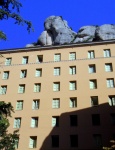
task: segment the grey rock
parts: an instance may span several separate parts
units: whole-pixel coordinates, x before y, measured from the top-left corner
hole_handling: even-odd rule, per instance
[[[51,33],[46,31],[43,31],[40,36],[37,43],[39,43],[41,45],[52,45],[53,43],[53,38]]]
[[[107,24],[105,24],[97,28],[96,33],[96,39],[99,40],[106,40],[115,39],[115,25]]]
[[[93,41],[94,37],[95,39],[96,26],[84,26],[80,28],[77,34],[77,36],[75,40],[74,39],[73,43],[82,42],[86,42]]]
[[[44,24],[45,30],[49,31],[51,32],[53,36],[54,44],[61,45],[59,44],[71,43],[77,34],[78,33],[76,33],[73,31],[71,29],[68,25],[67,21],[63,20],[62,17],[58,16],[50,16],[50,17],[46,19]]]
[[[35,45],[33,44],[28,44],[24,47],[35,47]]]
[[[85,36],[82,38],[77,37],[73,42],[74,43],[86,42],[90,42],[94,40],[93,39],[91,36]]]
[[[89,42],[103,40],[115,39],[115,25],[107,24],[103,25],[99,27],[100,26],[84,26],[79,29],[77,33],[74,31],[68,26],[68,22],[65,20],[60,16],[50,16],[45,20],[44,25],[45,31],[42,32],[38,40],[37,45],[59,45],[72,43]]]

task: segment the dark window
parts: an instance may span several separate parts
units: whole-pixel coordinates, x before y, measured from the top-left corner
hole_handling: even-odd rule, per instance
[[[115,125],[115,113],[112,113],[111,116],[111,121],[112,125]]]
[[[43,55],[38,55],[37,57],[37,61],[40,63],[44,62],[43,61]]]
[[[77,115],[70,115],[70,125],[73,126],[77,126]]]
[[[52,135],[52,147],[59,147],[59,135]]]
[[[100,115],[98,114],[93,114],[92,117],[92,125],[97,125],[95,126],[100,125]]]
[[[70,146],[73,147],[78,147],[78,135],[70,135]]]
[[[100,134],[94,134],[93,137],[94,143],[94,147],[97,148],[102,148],[102,138]]]
[[[91,96],[91,106],[98,106],[98,96]]]

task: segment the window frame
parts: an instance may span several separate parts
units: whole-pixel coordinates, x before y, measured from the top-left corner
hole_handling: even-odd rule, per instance
[[[12,59],[11,57],[7,58],[6,57],[5,64],[6,66],[11,65]]]
[[[75,81],[69,81],[69,90],[72,91],[76,90],[77,88],[77,84],[76,86],[77,82]]]
[[[19,84],[18,91],[19,94],[21,94],[25,93],[25,84]],[[21,92],[20,93],[20,91],[21,91]]]
[[[42,68],[37,68],[35,72],[35,77],[41,77],[42,75]]]
[[[89,52],[88,50],[88,59],[94,59],[95,57],[95,51],[94,50],[90,50]]]
[[[76,52],[70,52],[69,55],[69,60],[76,60]]]
[[[36,62],[39,63],[43,63],[43,55],[37,55],[37,59]]]
[[[20,76],[21,80],[22,78],[26,78],[27,76],[27,69],[23,69],[22,71],[21,69]]]
[[[104,58],[106,58],[111,57],[111,53],[110,49],[105,49],[104,48],[103,53]]]
[[[31,117],[31,128],[37,128],[38,126],[39,117]]]
[[[1,85],[0,90],[0,95],[5,95],[7,91],[7,85]]]
[[[105,63],[105,72],[112,72],[113,70],[113,68],[112,63]],[[108,65],[108,66],[107,67],[107,65]]]
[[[60,76],[61,71],[60,67],[54,67],[53,75],[56,76]]]
[[[34,83],[34,92],[37,93],[41,92],[41,83]]]
[[[89,63],[88,70],[90,74],[95,73],[96,73],[96,65],[94,64],[90,64]]]
[[[109,95],[108,98],[108,102],[110,106],[115,106],[115,95]]]
[[[5,80],[9,79],[9,71],[4,71],[3,74],[2,79]]]
[[[61,61],[61,53],[58,53],[54,54],[54,61],[57,62]]]
[[[23,110],[23,100],[17,100],[16,105],[16,110]]]
[[[115,87],[114,78],[107,78],[106,80],[107,88],[114,88]]]
[[[77,97],[70,97],[70,102],[69,107],[72,108],[76,108],[77,106]]]
[[[56,92],[60,91],[60,82],[53,82],[53,91]]]
[[[40,107],[40,99],[34,99],[32,102],[32,109],[34,110],[38,110]]]
[[[30,136],[29,141],[29,148],[37,148],[37,136]]]
[[[58,98],[54,98],[52,101],[52,107],[53,109],[57,109],[60,108],[60,99]]]
[[[23,56],[22,59],[22,63],[23,65],[28,64],[29,56]]]
[[[59,127],[59,116],[52,116],[52,127]]]
[[[69,66],[69,74],[71,75],[75,75],[76,73],[76,66]]]
[[[17,129],[21,127],[21,117],[17,117],[15,118],[14,119],[14,126],[12,126],[16,129],[17,127]]]

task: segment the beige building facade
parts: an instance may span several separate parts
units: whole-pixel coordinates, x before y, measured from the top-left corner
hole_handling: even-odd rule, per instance
[[[100,149],[104,146],[109,146],[109,141],[115,137],[115,40],[110,41],[96,42],[77,44],[54,46],[26,48],[19,49],[1,50],[0,53],[4,56],[0,58],[0,101],[11,102],[15,111],[10,119],[10,124],[9,131],[11,132],[19,128],[19,138],[16,143],[16,148],[19,150],[27,150],[31,149],[38,150],[87,150]]]

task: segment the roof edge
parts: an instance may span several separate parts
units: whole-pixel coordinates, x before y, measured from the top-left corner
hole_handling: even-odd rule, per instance
[[[77,47],[87,46],[96,45],[110,44],[114,43],[113,44],[115,43],[115,39],[113,40],[108,40],[104,41],[106,40],[102,41],[90,42],[79,43],[75,43],[60,45],[56,45],[42,46],[29,47],[19,48],[8,49],[0,50],[0,54],[12,52],[12,53],[21,52],[30,51],[34,51],[39,50],[37,51],[45,50],[54,49],[58,48],[58,49],[62,48]]]

